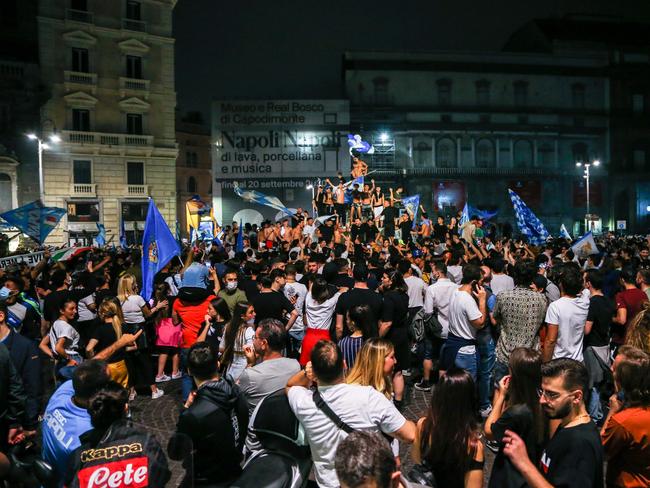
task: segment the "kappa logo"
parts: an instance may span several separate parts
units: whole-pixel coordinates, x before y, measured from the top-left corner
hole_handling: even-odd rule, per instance
[[[544,452],[540,460],[540,463],[544,474],[547,474],[551,463],[551,459],[547,456],[546,452]]]
[[[154,240],[149,244],[148,251],[148,256],[149,262],[153,263],[157,263],[158,261],[158,251],[157,244]]]
[[[120,487],[129,488],[143,488],[149,486],[149,481],[148,460],[146,456],[140,457],[93,466],[85,468],[79,471],[78,476],[79,484],[80,488],[116,488]]]
[[[101,459],[105,459],[107,460],[116,457],[123,457],[129,454],[143,453],[143,447],[141,443],[134,443],[132,444],[128,444],[112,446],[104,448],[86,450],[81,452],[81,461],[84,462],[96,461]]]

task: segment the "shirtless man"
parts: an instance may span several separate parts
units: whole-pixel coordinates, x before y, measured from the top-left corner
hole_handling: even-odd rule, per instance
[[[357,157],[353,157],[353,163],[351,173],[352,178],[356,178],[361,176],[365,176],[368,172],[368,165],[363,161]]]

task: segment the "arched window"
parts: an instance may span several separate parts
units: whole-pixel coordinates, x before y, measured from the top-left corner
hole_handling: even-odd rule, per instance
[[[489,139],[484,138],[477,141],[476,146],[476,166],[480,168],[496,168],[496,161],[494,143]]]
[[[540,166],[545,167],[551,166],[553,163],[554,154],[554,150],[553,146],[549,143],[543,143],[539,148],[538,161]]]
[[[196,193],[197,191],[197,186],[196,179],[192,176],[191,175],[188,179],[187,189],[188,193]]]
[[[415,164],[419,167],[424,167],[430,165],[431,157],[431,146],[423,141],[417,143],[415,154]]]
[[[533,159],[533,146],[531,142],[527,140],[517,140],[514,145],[514,167],[521,168],[532,167]]]
[[[438,167],[447,168],[452,168],[457,166],[457,161],[456,144],[451,138],[441,138],[436,145],[436,161]]]

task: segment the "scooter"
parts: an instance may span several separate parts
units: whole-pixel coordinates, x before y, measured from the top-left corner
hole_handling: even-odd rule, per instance
[[[46,462],[40,458],[40,454],[33,443],[27,442],[11,447],[7,455],[8,460],[10,464],[10,469],[5,479],[8,487],[22,487],[29,488],[34,487],[53,488],[57,486],[57,480],[52,467]],[[4,486],[2,481],[0,481],[0,486]]]
[[[301,426],[290,408],[285,390],[281,389],[265,397],[257,406],[250,420],[244,453],[245,457],[242,474],[231,486],[235,488],[304,488],[307,484],[312,466],[311,454]]]

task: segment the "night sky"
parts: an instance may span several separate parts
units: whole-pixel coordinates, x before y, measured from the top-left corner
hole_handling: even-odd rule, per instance
[[[343,52],[347,50],[421,51],[444,50],[500,50],[510,34],[530,20],[537,18],[560,17],[570,13],[613,16],[626,20],[650,22],[650,1],[646,0],[446,0],[434,1],[400,0],[303,1],[285,0],[179,0],[174,13],[174,35],[176,39],[176,85],[179,112],[200,111],[208,118],[211,99],[320,98],[343,98],[341,64]]]

